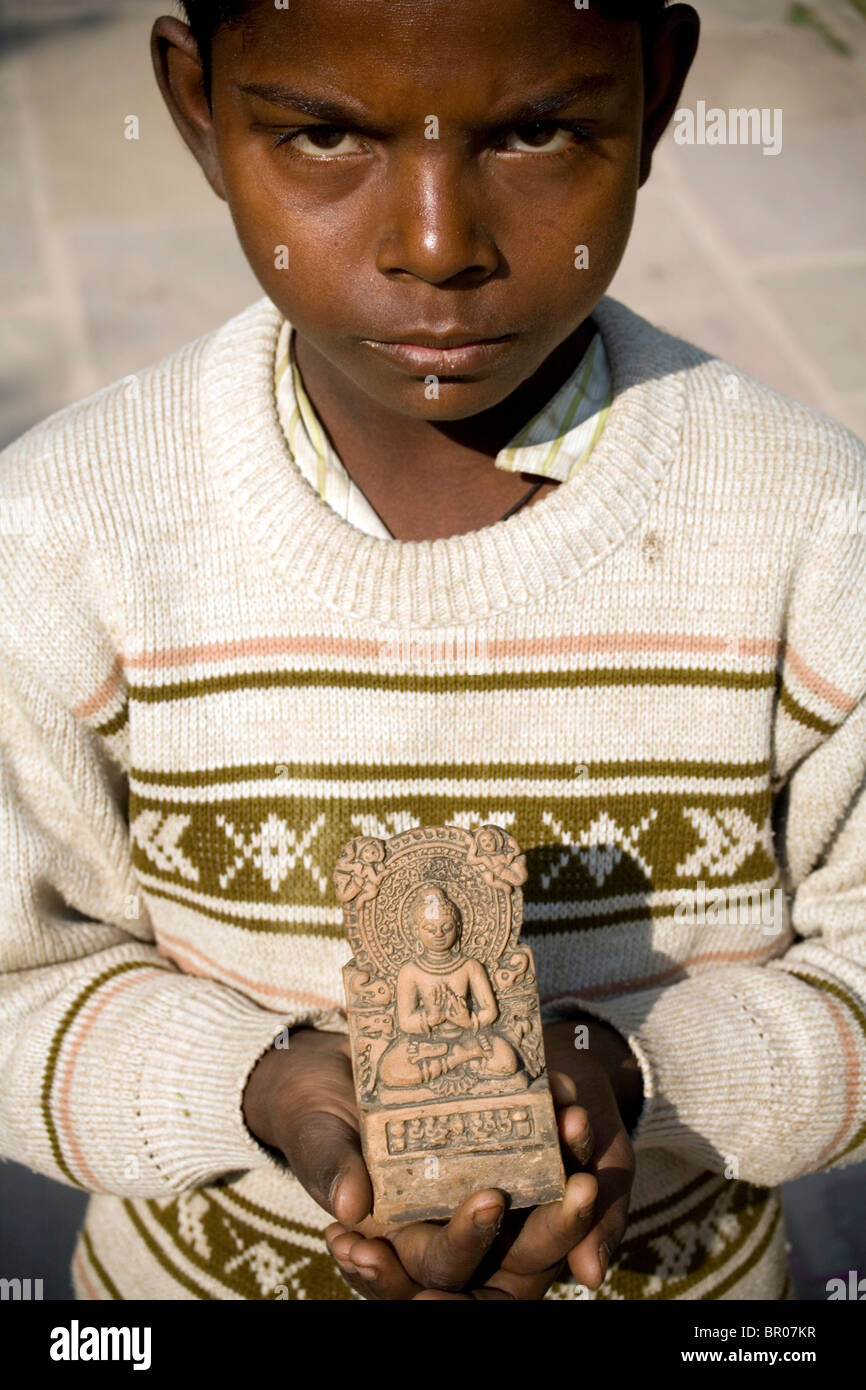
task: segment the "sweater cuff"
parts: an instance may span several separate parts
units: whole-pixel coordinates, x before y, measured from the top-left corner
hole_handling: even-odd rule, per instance
[[[345,1019],[336,1011],[314,1010],[280,1013],[264,1010],[224,987],[187,993],[179,1007],[167,1005],[164,1027],[153,1029],[142,1065],[137,1107],[142,1143],[166,1190],[179,1191],[200,1187],[249,1169],[268,1168],[287,1174],[290,1170],[282,1155],[260,1143],[246,1125],[241,1103],[249,1076],[260,1058],[269,1050],[283,1030],[309,1023],[326,1031],[345,1031]]]
[[[774,1187],[827,1164],[828,1154],[835,1153],[836,1163],[859,1143],[857,1126],[862,1097],[843,1059],[843,1048],[851,1046],[854,1036],[842,1016],[836,1025],[820,980],[800,977],[777,961],[764,966],[730,965],[665,986],[596,1001],[573,997],[566,1006],[585,1010],[616,1028],[627,1040],[644,1076],[645,1101],[631,1140],[636,1150],[657,1149],[675,1153],[695,1166],[765,1187]],[[829,1002],[858,1006],[859,990],[848,993],[834,980]],[[849,1136],[848,1148],[837,1152],[844,1136]],[[567,1017],[564,1000],[555,1005]],[[801,946],[801,972],[807,961]]]
[[[743,1033],[743,1006],[726,982],[691,979],[678,985],[631,993],[601,1001],[575,998],[574,1005],[616,1028],[627,1041],[643,1074],[644,1104],[630,1136],[635,1152],[652,1148],[673,1151],[708,1171],[723,1172],[748,1142],[746,1115],[769,1113],[773,1101],[772,1058],[762,1031],[756,1024],[753,1037]],[[717,1142],[707,1136],[710,1129]]]

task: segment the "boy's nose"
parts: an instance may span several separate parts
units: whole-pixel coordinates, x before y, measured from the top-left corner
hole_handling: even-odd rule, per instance
[[[418,159],[410,170],[394,171],[394,194],[384,200],[385,218],[378,244],[377,267],[385,275],[404,273],[437,285],[459,277],[481,281],[494,273],[500,263],[500,254],[492,235],[485,225],[469,185],[471,173],[449,157],[438,154]]]

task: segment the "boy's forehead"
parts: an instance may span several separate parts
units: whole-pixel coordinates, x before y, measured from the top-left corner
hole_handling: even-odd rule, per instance
[[[637,27],[604,19],[592,8],[578,11],[571,0],[396,0],[306,0],[278,10],[271,0],[257,0],[239,24],[222,28],[215,38],[214,59],[231,82],[245,84],[288,80],[309,90],[338,89],[372,100],[394,94],[404,103],[414,94],[428,102],[435,95],[440,113],[451,104],[487,106],[532,91],[558,77],[605,74],[614,80],[627,78],[641,44]]]

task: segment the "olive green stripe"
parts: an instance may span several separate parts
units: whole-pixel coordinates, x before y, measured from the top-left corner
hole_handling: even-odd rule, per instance
[[[204,915],[210,920],[220,921],[237,928],[256,933],[287,934],[311,936],[327,939],[346,939],[343,925],[324,923],[296,923],[281,921],[264,921],[250,918],[242,913],[235,913],[219,910],[209,905],[202,905],[193,900],[163,888],[158,888],[148,884],[146,889],[147,897],[158,897]]]
[[[197,1298],[203,1300],[214,1301],[218,1297],[206,1290],[171,1261],[162,1248],[146,1228],[129,1200],[124,1200],[123,1205],[126,1212],[147,1247],[168,1274]],[[164,1224],[158,1221],[157,1213],[153,1210],[151,1214],[157,1221],[164,1230]]]
[[[271,1244],[283,1245],[293,1252],[300,1253],[314,1265],[309,1277],[315,1286],[341,1289],[338,1296],[332,1292],[323,1295],[328,1298],[342,1296],[342,1281],[334,1266],[321,1231],[309,1229],[299,1225],[298,1230],[312,1235],[322,1246],[321,1250],[312,1250],[297,1245],[289,1238],[284,1240],[279,1236],[269,1237]],[[205,1274],[212,1274],[219,1249],[208,1258],[201,1255],[187,1244],[181,1235],[176,1217],[176,1203],[166,1208],[158,1209],[155,1204],[147,1202],[152,1216],[168,1238],[177,1245],[182,1243],[185,1257]],[[244,1240],[243,1249],[247,1250],[267,1239],[237,1210],[232,1212],[231,1220],[236,1223]],[[213,1275],[246,1299],[252,1295],[244,1292],[244,1283],[253,1288],[256,1280],[251,1270],[245,1278],[241,1271],[233,1282],[227,1272],[224,1277]],[[223,1206],[206,1193],[211,1214],[219,1218],[221,1225],[227,1224],[229,1219]],[[321,1295],[307,1287],[308,1297],[316,1298]],[[276,1214],[265,1210],[264,1216],[273,1222]],[[351,1294],[347,1287],[345,1297],[350,1298]],[[225,1189],[220,1188],[221,1195],[225,1195]]]
[[[866,1015],[855,998],[836,983],[806,973],[791,969],[786,972],[806,983],[833,996],[853,1014],[862,1033],[866,1036]],[[831,1167],[863,1143],[866,1138],[866,1121],[864,1121],[844,1149],[839,1153],[821,1165],[821,1170]]]
[[[833,996],[848,1008],[854,1015],[861,1030],[866,1038],[866,1014],[857,1001],[855,997],[835,982],[794,969],[788,969],[787,973]]]
[[[41,1090],[40,1104],[42,1115],[56,1165],[76,1187],[86,1187],[72,1173],[63,1156],[51,1108],[51,1097],[56,1067],[62,1045],[71,1025],[91,996],[109,980],[118,975],[134,969],[151,968],[166,970],[164,966],[152,966],[148,963],[135,961],[118,964],[105,971],[89,983],[69,1006],[56,1029],[49,1048]]]
[[[767,1251],[781,1219],[781,1207],[779,1205],[767,1231],[758,1244],[744,1262],[733,1270],[713,1289],[702,1296],[702,1301],[709,1301],[718,1299],[751,1271]]]
[[[706,1185],[708,1181],[714,1180],[716,1196],[723,1190],[725,1180],[715,1173],[703,1172],[682,1188],[677,1190],[668,1197],[653,1202],[642,1207],[633,1207],[629,1213],[629,1223],[642,1222],[656,1215],[664,1214]],[[686,1213],[683,1219],[691,1219],[690,1213]]]
[[[291,1231],[318,1238],[324,1239],[322,1231],[282,1216],[225,1187],[220,1189],[220,1198],[235,1204],[252,1214]],[[718,1174],[702,1173],[682,1188],[678,1189],[667,1198],[629,1211],[629,1222],[642,1221],[653,1215],[663,1214],[686,1199],[689,1195],[711,1180],[720,1179]],[[694,1208],[683,1213],[683,1220],[691,1220]],[[716,1186],[716,1197],[724,1188]]]
[[[207,918],[253,934],[307,936],[315,938],[344,940],[345,932],[342,924],[306,920],[256,919],[240,910],[233,912],[201,903],[166,886],[154,886],[148,882],[146,889],[148,897],[156,897],[201,914]],[[630,923],[657,922],[672,918],[676,905],[650,905],[622,908],[600,905],[592,915],[584,917],[535,918],[526,915],[526,906],[541,903],[545,906],[555,905],[559,899],[541,900],[524,898],[523,932],[524,936],[543,935],[547,937],[563,932],[589,932]],[[742,887],[748,880],[730,879],[719,885],[722,890]],[[321,902],[304,904],[295,902],[294,906],[300,908],[309,907],[312,912],[321,907]]]
[[[746,794],[727,789],[724,795],[689,795],[681,781],[675,791],[626,795],[602,785],[581,797],[578,809],[573,797],[527,796],[511,811],[512,798],[484,794],[479,810],[477,788],[468,799],[465,787],[455,780],[456,795],[412,794],[412,820],[419,824],[462,824],[466,816],[506,819],[528,858],[534,877],[525,894],[527,926],[538,918],[538,930],[571,931],[619,917],[635,922],[671,919],[682,906],[683,883],[677,865],[705,839],[691,812],[691,802],[712,803],[717,814],[736,806],[751,823],[736,870],[722,876],[710,874],[712,887],[756,895],[777,889],[777,866],[755,827],[767,824],[770,791],[765,787]],[[322,789],[319,796],[266,795],[260,782],[240,796],[228,788],[202,790],[201,801],[185,803],[178,788],[164,798],[152,787],[147,797],[130,794],[129,818],[135,826],[146,816],[145,833],[134,838],[133,863],[143,882],[171,895],[168,900],[204,913],[227,913],[223,920],[265,932],[291,932],[295,917],[322,926],[333,937],[336,915],[315,910],[327,905],[327,865],[335,863],[349,835],[359,806],[367,803],[381,815],[401,805],[405,795],[379,793],[373,807],[374,784],[362,783],[357,796],[346,796],[344,786]],[[557,816],[570,825],[579,808],[581,824],[604,810],[626,825],[639,818],[643,807],[644,849],[653,866],[651,884],[642,868],[625,862],[603,889],[593,883],[579,842],[562,851],[566,841],[557,827]],[[253,846],[264,846],[272,820],[291,838],[305,825],[303,859],[299,845],[268,890],[265,860],[254,860]],[[157,826],[167,819],[177,818],[173,830],[181,859],[167,863],[151,848]],[[572,898],[587,898],[585,913],[567,906]],[[555,813],[548,826],[539,813],[546,807]],[[265,919],[257,927],[248,918]],[[287,912],[289,901],[300,910]]]
[[[128,721],[129,708],[128,703],[124,703],[118,711],[104,723],[93,726],[93,732],[102,737],[109,737],[115,735],[125,726]]]
[[[651,1272],[650,1268],[658,1258],[653,1243],[655,1237],[650,1231],[631,1238],[627,1232],[621,1247],[624,1258],[630,1268],[626,1268],[623,1273],[634,1272],[634,1267],[643,1256],[646,1269],[640,1272]],[[725,1194],[725,1187],[714,1186],[712,1190],[698,1200],[677,1218],[670,1229],[673,1233],[684,1223],[697,1223],[709,1216]],[[736,1214],[753,1206],[764,1206],[767,1199],[764,1189],[756,1189],[749,1183],[737,1182],[730,1205],[725,1207],[726,1213]]]
[[[745,1229],[741,1229],[735,1242],[718,1256],[707,1255],[697,1270],[683,1276],[666,1278],[661,1292],[639,1295],[653,1302],[679,1298],[690,1289],[723,1271],[735,1255],[749,1239],[762,1216],[769,1200],[769,1193],[750,1184],[739,1183],[732,1202],[722,1214],[739,1214],[754,1209],[753,1219],[741,1218]],[[659,1236],[657,1231],[630,1240],[627,1233],[621,1247],[617,1265],[611,1271],[614,1290],[618,1284],[651,1277],[657,1268],[658,1253],[654,1245]],[[718,1189],[690,1208],[664,1231],[674,1239],[678,1230],[685,1224],[692,1226],[710,1216],[719,1203],[722,1194]],[[714,1292],[703,1297],[715,1297]]]
[[[838,722],[834,723],[823,719],[809,711],[795,699],[795,698],[784,684],[780,687],[779,702],[790,718],[816,732],[826,735],[832,734],[838,726]]]
[[[250,1214],[256,1216],[293,1233],[315,1238],[323,1242],[323,1254],[327,1248],[323,1231],[283,1216],[250,1200],[226,1186],[219,1189],[219,1199],[224,1200]],[[215,1205],[219,1205],[218,1200]]]
[[[775,686],[776,671],[736,672],[706,668],[656,667],[606,667],[581,669],[448,674],[365,672],[337,670],[250,671],[156,685],[137,685],[129,688],[129,699],[148,704],[257,689],[304,688],[350,689],[361,691],[444,694],[620,686],[706,686],[725,689],[758,690]]]
[[[117,1301],[123,1301],[122,1296],[110,1277],[96,1254],[88,1232],[85,1227],[81,1233],[81,1238],[91,1264],[102,1285],[108,1292],[110,1299]]]
[[[864,1121],[851,1140],[841,1152],[833,1158],[822,1164],[822,1170],[831,1168],[840,1161],[848,1154],[861,1146],[866,1140],[866,1121]]]
[[[643,777],[674,777],[730,779],[767,778],[770,766],[768,759],[746,762],[714,762],[707,760],[616,760],[579,763],[575,762],[417,763],[291,763],[259,762],[189,771],[159,770],[132,768],[129,776],[136,783],[196,787],[243,780],[274,780],[279,767],[281,780],[308,780],[327,783],[344,781],[425,780],[461,779],[502,780],[506,779],[587,781]],[[587,767],[588,771],[577,778],[575,766]],[[562,794],[572,801],[574,792]],[[550,794],[539,791],[538,796]]]

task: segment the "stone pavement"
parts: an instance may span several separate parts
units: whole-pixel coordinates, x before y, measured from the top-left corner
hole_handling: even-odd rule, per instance
[[[149,65],[148,34],[154,16],[171,10],[171,0],[5,0],[0,2],[5,51],[0,60],[0,159],[4,188],[0,234],[0,303],[5,313],[0,345],[0,445],[54,409],[148,363],[227,317],[260,293],[238,247],[226,208],[204,183],[163,108]],[[725,356],[771,384],[837,416],[866,436],[866,5],[863,0],[811,0],[812,24],[788,22],[789,0],[698,0],[704,26],[701,49],[681,104],[783,110],[783,149],[774,157],[751,145],[677,145],[668,131],[649,183],[641,193],[633,239],[611,291],[653,320]],[[138,116],[140,139],[124,139],[126,116]]]
[[[261,293],[238,248],[226,208],[209,190],[163,109],[150,66],[148,35],[154,16],[172,11],[171,0],[0,0],[0,166],[3,192],[0,207],[0,446],[55,409],[149,363],[218,324]],[[781,109],[783,149],[773,157],[754,144],[677,144],[672,129],[665,136],[651,180],[640,195],[633,238],[611,292],[654,321],[726,357],[765,381],[840,418],[866,437],[866,0],[694,0],[704,22],[701,50],[680,107]],[[787,1190],[793,1269],[801,1297],[824,1298],[826,1278],[856,1268],[866,1275],[866,1168],[802,1179]],[[45,1187],[71,1218],[77,1196],[11,1165],[0,1170],[3,1233],[23,1211],[16,1242],[33,1235],[32,1210],[45,1211]],[[56,1260],[61,1217],[52,1205],[39,1256]],[[69,1221],[54,1279],[63,1298]],[[124,139],[125,119],[138,117],[140,139]]]

